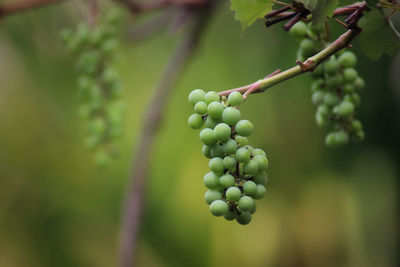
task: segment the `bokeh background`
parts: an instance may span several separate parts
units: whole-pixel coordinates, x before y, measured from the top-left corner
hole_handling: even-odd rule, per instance
[[[203,197],[205,190],[202,181],[208,162],[202,155],[198,133],[188,127],[186,122],[192,108],[187,102],[187,95],[192,89],[224,90],[252,82],[279,68],[286,69],[294,64],[297,43],[278,26],[268,29],[259,21],[242,35],[240,24],[234,20],[228,5],[224,4],[215,12],[199,49],[182,76],[171,97],[152,151],[151,169],[145,199],[145,213],[138,246],[137,266],[319,266],[383,267],[398,266],[398,180],[400,176],[400,54],[371,61],[358,50],[355,41],[355,51],[359,56],[358,70],[368,84],[361,93],[362,103],[357,112],[364,125],[366,140],[361,144],[352,144],[340,149],[329,149],[324,146],[324,134],[314,123],[314,108],[310,100],[310,77],[304,75],[281,84],[262,94],[250,97],[242,107],[243,116],[253,121],[256,131],[250,138],[251,144],[266,150],[270,161],[268,193],[258,204],[258,209],[250,225],[244,226],[211,216]],[[129,180],[132,159],[137,137],[143,123],[144,110],[171,54],[183,34],[165,31],[145,40],[135,41],[129,33],[136,21],[128,15],[121,31],[121,59],[118,66],[125,85],[124,100],[127,106],[126,133],[120,141],[121,157],[106,169],[99,169],[93,163],[93,155],[84,149],[85,126],[78,116],[79,97],[77,92],[74,59],[64,48],[58,38],[59,31],[67,26],[75,26],[82,18],[76,0],[8,17],[0,21],[0,267],[92,267],[115,266],[122,204]]]

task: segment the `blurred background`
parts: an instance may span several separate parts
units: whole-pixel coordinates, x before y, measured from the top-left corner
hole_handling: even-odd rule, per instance
[[[315,107],[311,104],[310,76],[304,75],[283,83],[262,94],[251,96],[241,108],[243,117],[250,119],[255,124],[255,132],[250,138],[251,145],[262,148],[267,152],[270,162],[268,195],[257,203],[258,209],[250,225],[244,226],[212,216],[203,197],[205,190],[202,180],[209,163],[202,155],[198,132],[187,127],[187,118],[193,110],[187,101],[188,92],[196,88],[219,91],[247,84],[263,77],[278,68],[285,69],[294,65],[298,43],[278,26],[268,29],[259,21],[242,35],[240,24],[234,20],[228,5],[224,4],[216,10],[199,49],[188,66],[170,98],[152,153],[151,169],[145,199],[145,213],[138,246],[138,266],[309,266],[344,266],[359,267],[398,266],[398,180],[400,176],[400,53],[393,57],[384,56],[378,61],[369,60],[354,46],[359,59],[358,71],[366,81],[366,88],[361,92],[362,104],[357,111],[366,132],[366,142],[330,150],[324,146],[324,134],[314,123]],[[118,67],[125,85],[124,100],[127,106],[126,133],[119,142],[121,157],[104,170],[93,165],[93,155],[84,148],[85,126],[78,115],[79,97],[76,87],[75,60],[62,45],[58,37],[59,31],[67,26],[75,26],[81,19],[77,1],[71,1],[8,17],[0,21],[0,267],[73,267],[115,266],[122,204],[129,180],[132,159],[137,137],[143,124],[144,110],[171,54],[182,34],[164,32],[146,40],[134,41],[128,34],[136,21],[127,15],[121,34],[120,61]]]

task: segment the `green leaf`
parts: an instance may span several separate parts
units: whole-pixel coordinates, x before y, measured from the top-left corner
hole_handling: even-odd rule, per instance
[[[400,40],[389,21],[385,18],[384,14],[377,9],[373,9],[368,12],[364,12],[364,17],[360,20],[359,25],[363,30],[360,37],[361,47],[362,51],[368,56],[373,59],[378,59],[384,54],[393,55],[400,46]]]
[[[299,2],[303,3],[304,7],[308,9],[312,14],[312,21],[313,25],[317,27],[321,27],[327,17],[331,17],[332,16],[334,11],[340,2],[337,0],[300,0]]]
[[[274,4],[271,0],[231,0],[231,10],[235,11],[235,19],[241,22],[242,26],[243,26],[243,30],[247,27],[254,23],[258,19],[263,18],[267,13],[271,11]]]

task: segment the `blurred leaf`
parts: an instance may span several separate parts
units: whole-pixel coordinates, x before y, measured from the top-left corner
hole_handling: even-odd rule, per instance
[[[271,0],[231,0],[231,10],[235,11],[235,19],[241,22],[243,27],[243,31],[249,26],[254,23],[258,19],[263,18],[267,13],[271,11],[274,4]]]
[[[303,3],[303,4],[312,14],[312,24],[318,27],[322,26],[326,18],[327,17],[331,17],[339,2],[338,0],[328,0],[324,1],[318,0],[300,0],[299,2]]]

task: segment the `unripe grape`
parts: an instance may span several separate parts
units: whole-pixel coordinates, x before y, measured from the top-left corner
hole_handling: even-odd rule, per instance
[[[240,92],[235,91],[235,92],[230,93],[228,97],[228,101],[229,105],[233,106],[237,106],[241,104],[243,102],[243,98]]]
[[[223,159],[223,165],[225,169],[229,169],[229,170],[234,168],[236,165],[237,161],[235,157],[227,156]]]
[[[224,153],[229,154],[227,155],[231,154],[234,154],[237,150],[238,146],[235,140],[231,139],[228,140],[228,141],[224,143],[222,148],[223,148]]]
[[[251,197],[247,196],[243,196],[239,199],[238,204],[238,206],[241,211],[249,211],[253,208],[254,204],[254,200]]]
[[[339,130],[341,131],[337,131],[335,135],[336,143],[340,145],[347,144],[349,141],[349,136],[347,132],[343,130]]]
[[[251,155],[252,153],[254,150],[254,148],[252,146],[248,145],[244,146],[244,148],[246,148],[250,153]]]
[[[228,210],[229,209],[227,203],[222,200],[216,200],[211,203],[210,208],[211,213],[216,216],[221,216],[225,214]]]
[[[251,181],[246,181],[243,186],[244,193],[248,195],[252,195],[256,193],[256,190],[257,186],[255,182]]]
[[[206,145],[211,146],[215,145],[217,141],[214,136],[213,131],[212,129],[206,128],[202,130],[201,130],[199,134],[200,140]]]
[[[365,138],[365,134],[363,130],[359,130],[356,134],[355,137],[357,142],[358,141],[363,141]]]
[[[222,158],[216,157],[214,158],[212,158],[209,162],[209,166],[210,170],[216,173],[222,173],[224,169],[223,160]]]
[[[307,26],[303,21],[299,21],[290,28],[290,31],[289,31],[291,35],[299,39],[301,39],[307,36]]]
[[[118,40],[117,40],[113,38],[111,39],[105,40],[105,41],[101,43],[100,47],[102,52],[107,55],[111,55],[118,47]]]
[[[222,196],[222,193],[216,190],[209,190],[205,192],[205,201],[210,205],[213,201],[217,200],[221,200]]]
[[[323,90],[324,82],[325,81],[321,78],[319,79],[314,81],[311,85],[311,90],[312,92],[316,92],[322,90]]]
[[[223,158],[225,155],[224,151],[223,150],[222,145],[218,144],[217,144],[213,146],[212,146],[210,150],[210,153],[211,157],[219,157]]]
[[[331,132],[326,135],[325,142],[326,146],[331,147],[333,147],[337,145],[336,139],[335,132]]]
[[[351,131],[356,132],[360,131],[361,129],[362,131],[362,123],[358,120],[353,120],[351,126]]]
[[[205,123],[207,128],[214,129],[216,125],[220,122],[218,119],[215,120],[209,116],[207,116]]]
[[[188,99],[191,104],[194,105],[198,102],[201,101],[205,101],[204,95],[205,97],[205,92],[203,90],[199,89],[195,89],[189,94]]]
[[[330,111],[328,107],[325,105],[320,105],[319,107],[318,105],[317,111],[316,113],[320,116],[325,117],[323,118],[327,118],[330,114]]]
[[[348,83],[354,83],[358,77],[358,75],[357,71],[353,68],[346,68],[345,70],[344,68],[343,75],[344,81]]]
[[[234,126],[240,119],[241,115],[239,110],[235,108],[231,107],[226,107],[228,108],[225,108],[222,114],[222,120],[226,123],[232,126]]]
[[[203,155],[207,158],[211,158],[210,159],[212,158],[211,153],[211,147],[207,146],[208,145],[203,145],[202,150]]]
[[[188,119],[188,122],[189,126],[193,129],[200,129],[203,125],[204,122],[202,116],[198,114],[194,113],[196,114],[192,114]]]
[[[261,155],[257,155],[255,156],[254,156],[253,160],[257,162],[258,166],[258,170],[261,171],[265,171],[268,167],[269,163],[267,158],[265,156]]]
[[[336,73],[332,75],[329,75],[326,79],[326,86],[331,89],[336,89],[338,87],[343,84],[344,79],[342,74],[340,73]]]
[[[352,84],[345,84],[343,87],[343,91],[348,94],[353,93],[355,88],[356,87]]]
[[[249,212],[252,214],[254,214],[255,213],[257,208],[255,207],[257,207],[255,201],[254,204],[252,208],[251,208]]]
[[[255,155],[253,156],[260,155],[266,157],[266,153],[261,149],[253,149],[255,150],[251,151],[251,154]]]
[[[238,201],[240,199],[241,195],[241,191],[238,187],[232,186],[233,187],[229,187],[226,192],[226,196],[228,200],[234,201]]]
[[[205,101],[208,105],[209,104],[216,101],[217,102],[221,101],[220,100],[220,96],[214,91],[210,91],[206,93],[204,97],[205,97]]]
[[[245,162],[244,163],[249,161],[250,159],[250,153],[247,149],[242,147],[237,150],[235,154],[237,161],[241,162]]]
[[[209,104],[207,108],[208,115],[214,119],[219,119],[221,116],[224,109],[223,105],[219,102],[215,101]]]
[[[235,219],[237,215],[236,211],[234,210],[229,210],[225,213],[224,217],[226,220],[231,221]]]
[[[104,133],[106,129],[106,124],[104,119],[100,117],[99,117],[90,122],[89,127],[89,131],[90,133],[100,135]]]
[[[216,125],[213,131],[214,136],[217,140],[222,141],[226,141],[230,138],[231,132],[231,127],[225,123],[220,123]]]
[[[268,177],[266,173],[264,172],[261,172],[257,173],[254,177],[254,181],[256,184],[260,184],[263,185],[268,181]]]
[[[197,113],[201,115],[205,115],[207,112],[207,105],[204,101],[200,101],[196,103],[194,107],[194,111]]]
[[[340,64],[344,67],[348,67],[352,68],[356,66],[357,62],[357,58],[355,54],[354,53],[349,51],[345,51],[340,55],[338,60]]]
[[[251,219],[251,213],[249,212],[241,212],[241,214],[236,217],[237,222],[242,225],[246,225],[250,223]]]
[[[354,83],[354,86],[356,90],[358,90],[364,88],[365,84],[365,80],[364,82],[363,78],[359,77],[358,76]]]
[[[260,199],[264,197],[266,193],[266,189],[263,184],[258,184],[256,189],[256,193],[253,196],[254,199]]]
[[[252,123],[250,121],[246,120],[240,120],[240,121],[236,123],[235,128],[236,131],[239,135],[244,136],[248,136],[252,134],[254,127]]]
[[[219,180],[219,184],[224,188],[227,188],[233,185],[235,181],[235,179],[232,175],[228,174],[224,174],[226,175],[221,176]]]
[[[205,186],[210,189],[214,189],[218,187],[219,185],[219,176],[215,174],[217,173],[211,172],[208,173],[204,175],[203,181]]]
[[[315,118],[316,123],[319,127],[323,127],[328,125],[328,118],[325,117],[320,115],[321,114],[316,113]]]
[[[332,57],[326,62],[325,63],[325,72],[328,74],[334,74],[338,72],[340,67],[339,62],[333,57]]]
[[[245,165],[244,163],[243,169],[245,173],[245,174],[250,175],[254,175],[258,172],[259,168],[258,164],[256,160],[249,160]]]
[[[312,102],[317,105],[317,104],[322,103],[322,102],[324,99],[326,93],[324,91],[320,90],[319,91],[315,91],[312,95]]]
[[[340,99],[336,93],[335,93],[329,92],[331,93],[327,93],[324,98],[324,104],[328,106],[333,106],[339,103]]]
[[[240,136],[236,136],[235,139],[238,145],[242,146],[242,147],[248,144],[248,139],[246,137]]]
[[[316,49],[315,45],[313,41],[309,39],[303,39],[300,43],[300,49],[302,56],[307,57],[311,56],[315,53]]]
[[[354,104],[348,101],[343,101],[337,106],[337,110],[336,112],[339,116],[344,117],[346,117],[352,115],[354,112],[354,108],[355,110]]]

